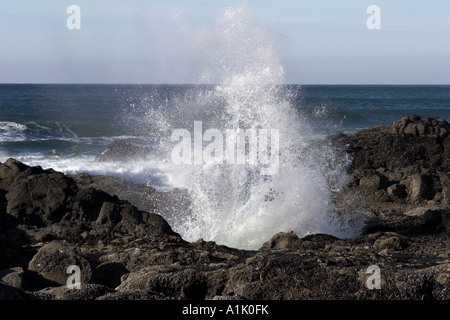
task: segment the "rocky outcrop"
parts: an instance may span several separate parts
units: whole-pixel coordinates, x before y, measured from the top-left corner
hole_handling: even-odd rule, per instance
[[[158,192],[152,187],[142,184],[123,179],[118,177],[106,176],[93,176],[85,173],[69,176],[74,180],[78,187],[82,189],[87,188],[92,188],[102,190],[121,199],[130,202],[140,210],[150,212],[155,212],[169,220],[175,213],[181,215],[187,214],[190,206],[190,199],[188,193],[184,190],[176,189],[165,192]]]
[[[440,117],[408,116],[388,125],[373,127],[359,132],[351,136],[339,135],[330,138],[334,143],[343,147],[352,159],[352,166],[349,171],[349,188],[362,192],[372,207],[390,208],[407,205],[414,206],[428,205],[437,208],[446,208],[450,203],[449,183],[450,173],[450,124]]]
[[[364,169],[385,168],[393,171],[409,169],[411,173],[427,170],[433,171],[438,168],[446,171],[450,171],[450,124],[441,118],[433,117],[407,116],[391,125],[376,126],[359,132],[351,136],[347,136],[341,135],[342,142],[347,145],[347,152],[352,156],[355,169],[363,170]]]
[[[34,244],[56,240],[63,240],[81,245],[89,242],[119,238],[124,239],[165,237],[174,241],[183,241],[160,215],[152,212],[142,211],[129,203],[92,186],[82,187],[72,178],[53,170],[45,170],[40,167],[29,167],[12,159],[8,159],[5,164],[0,165],[2,176],[0,183],[0,208],[1,250],[0,269],[19,266],[27,267],[30,256],[37,252]],[[39,271],[33,269],[37,266],[32,264],[30,270]],[[70,257],[60,257],[64,261]]]
[[[50,282],[54,285],[66,285],[68,276],[67,271],[68,266],[77,265],[82,271],[80,280],[84,283],[90,282],[92,278],[92,269],[90,263],[81,254],[78,247],[67,245],[60,241],[53,241],[40,248],[29,263],[28,267],[28,271],[34,272]]]
[[[390,129],[391,132],[397,135],[408,135],[417,137],[424,136],[444,138],[450,135],[450,124],[443,119],[438,117],[430,117],[411,115],[413,116],[407,116],[393,123]]]
[[[24,269],[21,267],[16,267],[14,268],[7,269],[3,270],[0,270],[0,283],[2,283],[12,287],[20,289],[24,289],[25,285],[24,280]]]
[[[231,248],[201,239],[194,242],[184,241],[158,212],[163,207],[167,214],[180,214],[182,210],[170,204],[185,198],[184,206],[190,205],[186,194],[179,190],[169,193],[158,192],[152,188],[117,178],[84,174],[71,176],[38,167],[30,167],[10,158],[0,166],[0,299],[131,300],[211,299],[215,300],[246,299],[450,299],[450,279],[449,248],[450,209],[445,195],[450,186],[447,160],[448,124],[438,118],[408,117],[392,125],[372,128],[351,136],[330,137],[335,145],[344,147],[353,158],[348,184],[334,197],[338,208],[343,196],[361,194],[360,204],[370,212],[362,234],[352,239],[341,239],[325,234],[315,234],[300,238],[294,232],[281,232],[268,238],[259,250],[250,251]],[[69,265],[77,265],[80,269],[81,289],[69,289],[66,285]],[[374,268],[379,270],[379,290],[368,284]],[[408,144],[415,144],[423,151],[417,152]]]
[[[79,239],[93,236],[106,235],[112,231],[122,234],[136,236],[157,235],[161,234],[176,235],[162,217],[153,213],[141,211],[128,202],[111,195],[102,190],[92,187],[80,188],[75,180],[51,169],[45,171],[40,167],[22,167],[15,177],[2,181],[6,204],[5,209],[6,224],[21,225],[39,228],[42,238],[51,237],[59,239],[66,239],[72,237]],[[15,162],[10,159],[6,162],[10,164]]]

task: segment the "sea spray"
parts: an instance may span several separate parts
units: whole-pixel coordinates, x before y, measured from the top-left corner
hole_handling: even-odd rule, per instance
[[[305,121],[301,119],[291,103],[292,95],[284,85],[284,70],[277,51],[276,38],[268,30],[251,21],[246,7],[228,8],[215,26],[196,34],[189,31],[189,36],[204,36],[206,40],[195,42],[204,44],[211,54],[201,80],[210,79],[212,72],[219,84],[205,89],[197,88],[196,94],[188,93],[170,104],[172,129],[182,129],[192,132],[195,123],[204,120],[206,124],[204,131],[212,128],[219,132],[247,130],[276,130],[279,134],[277,149],[278,171],[273,174],[262,174],[261,164],[254,165],[247,159],[245,164],[229,164],[224,161],[214,162],[194,162],[181,164],[170,160],[165,169],[169,182],[173,187],[187,189],[191,198],[191,210],[166,217],[173,228],[187,240],[194,241],[201,238],[234,247],[252,249],[258,248],[276,232],[293,230],[299,236],[315,233],[326,233],[338,236],[349,236],[344,220],[336,218],[330,193],[345,183],[345,169],[348,159],[335,153],[333,149],[316,143],[319,139]],[[167,123],[158,113],[157,121],[147,118],[149,127]],[[206,147],[203,140],[199,150],[192,147],[192,158]],[[177,128],[182,122],[174,118],[173,114],[183,118],[185,127]],[[199,145],[192,133],[192,145]],[[232,148],[224,141],[224,148]],[[355,235],[359,231],[349,228]]]

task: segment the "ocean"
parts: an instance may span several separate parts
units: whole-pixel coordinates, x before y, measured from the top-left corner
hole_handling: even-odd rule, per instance
[[[251,94],[243,94],[241,85],[168,85],[74,84],[0,84],[0,163],[11,157],[30,165],[37,165],[70,174],[85,172],[93,174],[115,175],[150,185],[161,191],[177,187],[191,189],[198,201],[194,203],[198,208],[194,221],[201,222],[193,229],[192,220],[170,223],[187,238],[194,240],[202,237],[238,247],[251,248],[257,247],[270,235],[281,229],[295,229],[297,233],[332,232],[323,225],[323,219],[316,213],[329,210],[329,194],[323,191],[324,181],[344,173],[325,172],[317,160],[324,157],[324,151],[320,150],[298,163],[291,159],[281,160],[279,180],[260,179],[248,173],[211,170],[194,175],[173,168],[170,159],[138,160],[130,163],[114,162],[96,162],[95,158],[110,142],[119,139],[138,145],[167,149],[170,144],[171,133],[178,128],[191,130],[195,121],[202,121],[203,129],[214,128],[225,130],[233,118],[240,125],[250,127],[255,123],[260,127],[279,125],[281,148],[286,140],[290,147],[300,141],[303,147],[307,141],[342,132],[348,135],[375,125],[389,124],[407,115],[439,116],[450,122],[450,86],[446,85],[277,85],[267,90],[250,88]],[[269,217],[270,207],[256,195],[278,194],[282,206],[292,202],[292,207],[286,207],[282,216]],[[256,220],[267,222],[255,233],[261,235],[248,240],[245,230]],[[307,228],[296,212],[300,206],[312,216],[305,217],[309,224]],[[267,230],[267,226],[278,223],[280,219],[286,224],[275,230]],[[310,183],[297,188],[302,178]],[[221,196],[211,198],[211,189]],[[302,194],[300,202],[292,201]],[[236,235],[230,235],[230,230],[236,230]],[[276,211],[283,211],[278,203]],[[319,222],[310,222],[317,217]]]
[[[160,131],[141,120],[147,117],[156,117],[162,113],[170,113],[175,104],[186,103],[185,108],[192,111],[195,116],[179,118],[173,115],[167,116],[172,122],[169,126],[183,128],[192,127],[192,120],[208,121],[220,102],[213,99],[198,101],[197,96],[210,94],[214,90],[214,86],[196,85],[151,85],[17,84],[0,84],[0,161],[4,162],[7,158],[12,157],[28,163],[45,167],[57,165],[58,169],[70,173],[90,171],[96,156],[109,143],[116,139],[123,139],[135,144],[152,145],[158,142]],[[342,132],[348,135],[372,126],[392,123],[407,115],[439,116],[450,122],[450,86],[444,85],[435,86],[385,85],[368,86],[362,85],[286,85],[286,89],[294,93],[291,103],[301,116],[309,122],[313,130],[323,134],[333,134]],[[200,105],[192,106],[197,101]]]

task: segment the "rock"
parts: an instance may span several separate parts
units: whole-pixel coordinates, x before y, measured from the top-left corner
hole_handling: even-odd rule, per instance
[[[292,231],[286,233],[282,232],[278,233],[275,235],[268,241],[263,244],[262,248],[271,249],[299,249],[301,246],[301,241],[296,234]]]
[[[434,197],[436,192],[434,188],[434,183],[432,178],[430,175],[422,174],[414,174],[405,179],[405,183],[408,191],[408,201],[413,202],[411,203],[416,203],[420,202],[424,200],[430,200]]]
[[[450,210],[428,210],[423,213],[424,224],[424,228],[426,231],[439,232],[445,232],[450,233],[450,226],[449,222],[450,218]]]
[[[442,223],[448,235],[449,234],[450,236],[450,212],[446,211],[447,212],[442,212],[441,215]],[[448,245],[450,248],[450,242],[449,240]]]
[[[450,204],[450,186],[445,185],[445,186],[442,187],[442,194],[441,192],[444,201],[448,204]]]
[[[146,267],[138,272],[128,274],[122,279],[122,283],[116,289],[121,292],[125,291],[136,290],[154,291],[163,293],[165,295],[174,297],[177,299],[205,299],[208,290],[207,279],[206,275],[204,273],[191,268],[184,268],[165,266]]]
[[[63,296],[63,300],[94,300],[106,295],[115,291],[103,285],[95,284],[83,283],[80,289],[72,289],[65,292]]]
[[[330,246],[334,244],[338,238],[330,235],[324,234],[315,234],[306,236],[300,239],[293,231],[286,232],[281,232],[274,235],[271,239],[264,243],[260,249],[261,250],[269,249],[274,250],[300,250],[298,249],[314,250],[323,249]]]
[[[351,185],[333,193],[334,202],[342,192],[346,194],[335,207],[335,214],[351,209],[355,211],[355,219],[362,215],[362,207],[366,212],[365,233],[352,238],[339,238],[325,234],[314,234],[299,238],[294,232],[281,232],[267,237],[268,241],[258,250],[243,250],[231,248],[201,239],[191,243],[185,241],[171,229],[168,220],[157,214],[162,207],[171,219],[175,219],[185,211],[171,204],[178,202],[183,191],[163,193],[134,183],[110,177],[96,177],[86,174],[69,176],[50,170],[22,165],[11,160],[10,165],[0,164],[5,179],[0,180],[0,209],[4,219],[0,221],[0,267],[13,277],[23,272],[23,285],[26,291],[0,283],[0,298],[30,299],[147,300],[182,299],[360,299],[450,299],[448,264],[448,234],[449,222],[448,205],[433,198],[429,203],[428,185],[441,195],[448,184],[444,158],[440,165],[433,150],[444,147],[448,136],[433,129],[399,129],[398,133],[390,131],[392,125],[370,129],[374,136],[364,132],[350,141],[349,150],[358,151],[352,168],[353,180]],[[408,139],[414,139],[423,150],[399,156],[399,163],[391,162],[392,155],[384,147],[395,141],[395,156]],[[68,263],[81,266],[82,288],[70,290],[66,287]],[[369,276],[366,272],[370,265],[379,265],[381,272],[381,290],[368,290],[366,282]],[[133,196],[134,188],[136,201],[141,199],[148,210],[121,199],[121,195]],[[419,204],[404,200],[417,190]],[[419,166],[413,161],[424,150]],[[341,135],[336,141],[350,139]],[[90,269],[85,279],[83,274],[86,269]],[[370,192],[362,192],[361,181],[364,188]]]
[[[109,293],[105,295],[99,297],[98,300],[119,300],[123,301],[130,300],[173,300],[169,298],[160,293],[152,291],[138,290],[128,290],[130,291],[123,292],[119,292]]]
[[[450,124],[441,118],[435,117],[407,116],[389,125],[377,126],[362,130],[351,136],[339,135],[330,140],[336,145],[340,145],[348,154],[352,160],[352,164],[348,170],[351,178],[346,186],[355,193],[362,193],[368,205],[377,210],[395,208],[410,204],[423,205],[432,200],[438,206],[442,208],[450,202],[450,179],[447,175],[450,171]]]
[[[111,195],[115,195],[122,200],[125,200],[131,203],[141,210],[146,211],[153,212],[155,206],[151,206],[150,199],[151,196],[156,193],[155,189],[146,185],[126,180],[118,177],[100,176],[94,176],[84,173],[70,176],[75,182],[80,189],[92,188],[103,191]]]
[[[411,115],[412,116],[407,116],[393,123],[390,131],[398,135],[403,135],[424,136],[426,135],[440,137],[447,137],[450,133],[450,124],[443,119],[438,117],[430,117]]]
[[[0,282],[0,300],[31,300],[31,298],[29,294],[22,290],[21,289],[9,286]]]
[[[149,213],[144,211],[140,211],[135,207],[129,204],[124,204],[119,207],[121,220],[115,228],[119,231],[139,237],[151,236],[156,237],[162,236],[163,234],[174,236],[180,239],[182,238],[177,233],[173,232],[169,224],[159,215],[153,213]]]
[[[221,301],[230,301],[243,300],[247,300],[243,297],[238,295],[233,295],[235,296],[215,296],[210,300]]]
[[[301,237],[302,245],[304,248],[314,250],[320,249],[325,249],[326,245],[331,244],[337,241],[338,239],[337,237],[327,234],[323,234],[317,233],[319,234],[314,234],[308,235],[302,238]],[[314,244],[312,245],[304,245],[308,243]]]
[[[21,289],[25,289],[24,282],[24,269],[20,267],[17,267],[13,268],[4,270],[0,270],[0,282],[1,282],[9,286]]]
[[[81,283],[88,283],[92,278],[92,274],[93,272],[90,263],[84,258],[76,247],[72,246],[66,245],[59,241],[52,241],[41,248],[36,254],[30,262],[28,268],[29,271],[33,271],[40,275],[46,279],[60,285],[67,285],[67,280],[71,274],[67,274],[67,268],[72,265],[75,265],[79,267],[81,271]]]
[[[120,285],[122,276],[130,272],[123,263],[113,262],[108,263],[103,263],[99,265],[96,269],[96,282],[111,288],[115,288]]]
[[[398,251],[403,249],[407,247],[408,244],[404,237],[400,236],[399,234],[393,233],[386,233],[375,241],[373,245],[375,249],[380,250],[388,249],[391,250],[396,250]]]
[[[51,287],[47,287],[42,289],[38,291],[37,292],[51,296],[53,300],[59,300],[64,299],[64,295],[67,291],[72,290],[67,287],[67,285],[62,285],[64,286]],[[78,290],[76,289],[71,289],[73,290]]]
[[[19,223],[38,226],[45,226],[51,223],[59,221],[66,212],[66,205],[68,198],[74,195],[77,191],[73,181],[62,174],[51,170],[46,171],[39,167],[31,167],[17,175],[6,197],[8,203],[6,209],[7,213],[14,218]]]
[[[110,228],[116,224],[117,223],[120,216],[120,205],[115,203],[107,202],[103,202],[103,204],[101,208],[97,219],[96,222],[99,225],[106,225]]]
[[[418,216],[422,216],[429,210],[431,210],[427,207],[418,207],[404,212],[404,215],[408,216],[412,216],[414,217]]]
[[[394,184],[387,188],[387,192],[390,197],[396,199],[405,199],[407,196],[406,185],[402,184]]]
[[[14,171],[16,175],[5,191],[5,204],[0,207],[5,207],[6,214],[4,218],[6,223],[13,225],[25,225],[29,227],[33,226],[34,230],[27,230],[24,234],[17,233],[18,237],[29,237],[37,242],[49,239],[70,239],[75,242],[85,239],[80,236],[86,233],[91,237],[109,237],[113,231],[125,233],[136,237],[147,236],[159,236],[163,234],[178,237],[172,230],[166,221],[159,214],[139,210],[127,202],[91,186],[86,186],[63,174],[50,169],[46,171],[39,167],[26,167],[10,161],[23,170]],[[0,168],[6,168],[4,163]],[[88,179],[85,175],[84,180]]]
[[[427,117],[409,116],[403,118],[391,125],[386,125],[373,127],[358,132],[351,136],[343,136],[341,135],[333,140],[335,144],[340,144],[349,154],[353,159],[353,169],[358,170],[376,170],[379,168],[385,168],[391,171],[400,171],[405,168],[410,167],[417,173],[421,173],[422,169],[437,169],[443,172],[450,172],[450,124],[441,118],[435,117]]]
[[[153,188],[146,185],[126,180],[118,177],[100,176],[92,176],[88,174],[80,174],[70,176],[76,183],[79,189],[92,188],[102,190],[109,194],[114,195],[121,199],[129,202],[140,210],[149,212],[153,212],[163,216],[166,220],[175,219],[180,215],[188,215],[191,206],[190,197],[186,190],[175,189],[165,192],[158,192]]]
[[[44,292],[34,291],[26,291],[27,295],[29,296],[31,300],[54,300],[54,296],[50,294]]]
[[[124,140],[115,140],[106,146],[104,150],[97,155],[96,160],[100,162],[111,161],[121,161],[126,162],[141,159],[146,159],[150,157],[158,157],[160,158],[164,156],[164,153],[158,149],[144,146],[138,146],[129,144]]]
[[[370,175],[367,175],[362,177],[359,182],[359,187],[364,190],[368,192],[372,192],[375,190],[384,189],[387,187],[388,183],[385,177],[379,174],[374,174]]]
[[[9,159],[8,158],[4,164],[0,164],[0,180],[6,180],[14,178],[17,174],[25,170],[30,167],[14,159],[10,158]]]
[[[404,173],[400,171],[396,171],[388,170],[390,171],[383,172],[383,174],[386,178],[389,181],[393,183],[397,183],[401,181],[404,175]]]

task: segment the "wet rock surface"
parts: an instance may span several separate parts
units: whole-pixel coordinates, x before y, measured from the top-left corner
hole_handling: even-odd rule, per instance
[[[0,299],[29,300],[91,300],[252,299],[450,299],[450,277],[449,248],[450,206],[449,202],[450,178],[450,125],[442,119],[410,116],[389,125],[367,129],[352,136],[337,135],[329,138],[335,146],[342,148],[353,158],[347,185],[335,195],[337,204],[345,194],[358,194],[369,214],[362,234],[352,239],[341,239],[325,234],[315,234],[300,238],[292,232],[282,232],[269,237],[259,250],[250,251],[231,248],[201,239],[193,243],[182,239],[159,213],[164,206],[167,214],[175,214],[168,203],[175,202],[175,197],[182,195],[188,205],[186,194],[179,190],[171,193],[158,192],[152,188],[117,178],[84,174],[68,176],[50,169],[30,167],[11,158],[0,166]],[[81,289],[69,289],[66,282],[70,275],[66,269],[72,264],[80,267]],[[372,265],[380,269],[379,289],[371,287]]]

